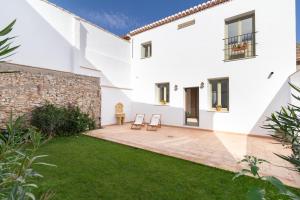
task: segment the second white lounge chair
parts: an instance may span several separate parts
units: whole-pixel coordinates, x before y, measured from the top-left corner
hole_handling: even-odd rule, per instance
[[[156,128],[161,128],[161,115],[159,114],[153,114],[151,118],[150,122],[147,126],[147,131],[155,131],[158,129]]]

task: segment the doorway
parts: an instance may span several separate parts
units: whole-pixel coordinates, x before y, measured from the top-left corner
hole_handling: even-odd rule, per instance
[[[185,88],[185,125],[190,126],[199,126],[199,87],[194,87],[190,88]]]

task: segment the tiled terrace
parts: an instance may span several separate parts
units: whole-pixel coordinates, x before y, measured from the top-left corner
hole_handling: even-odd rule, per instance
[[[131,130],[129,124],[121,126],[108,126],[103,129],[92,131],[86,134],[91,136],[143,149],[166,155],[188,160],[210,166],[232,171],[239,171],[242,166],[236,162],[241,160],[244,155],[253,155],[270,161],[273,164],[264,164],[262,167],[262,171],[263,175],[272,175],[277,177],[287,184],[296,187],[300,188],[300,177],[296,172],[292,172],[284,168],[278,166],[290,167],[289,163],[284,161],[273,154],[276,153],[289,155],[289,150],[285,149],[279,144],[271,138],[265,138],[218,132],[216,133],[196,129],[182,128],[163,126],[162,128],[155,132],[146,131],[146,127],[141,130]]]

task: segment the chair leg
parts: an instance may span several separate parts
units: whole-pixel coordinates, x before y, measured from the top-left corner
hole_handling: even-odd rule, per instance
[[[147,127],[147,131],[157,131],[157,126],[153,126],[149,125]]]
[[[142,125],[136,124],[132,124],[131,129],[138,130],[140,130],[142,127]]]
[[[136,125],[134,124],[132,124],[131,129],[136,129]]]

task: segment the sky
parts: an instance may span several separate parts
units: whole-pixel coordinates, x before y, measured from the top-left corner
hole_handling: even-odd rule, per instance
[[[100,26],[109,31],[118,35],[124,35],[138,27],[145,25],[165,17],[207,1],[208,0],[48,0],[51,2],[87,20]],[[300,13],[297,11],[297,41],[300,42]],[[297,10],[300,10],[300,1],[297,4]]]

